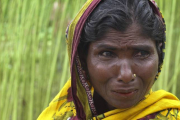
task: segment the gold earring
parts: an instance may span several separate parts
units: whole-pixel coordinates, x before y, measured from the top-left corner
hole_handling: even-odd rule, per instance
[[[133,75],[136,79],[136,74],[134,74]]]

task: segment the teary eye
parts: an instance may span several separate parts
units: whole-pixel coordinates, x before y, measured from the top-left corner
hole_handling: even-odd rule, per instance
[[[149,51],[139,50],[138,50],[135,55],[135,57],[146,58],[150,55]]]
[[[112,52],[108,51],[104,51],[100,53],[100,56],[105,57],[113,57],[114,55]]]

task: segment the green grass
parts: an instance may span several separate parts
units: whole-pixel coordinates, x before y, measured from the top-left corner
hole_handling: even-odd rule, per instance
[[[0,119],[3,120],[9,119],[18,120],[35,120],[42,110],[47,106],[50,101],[61,88],[66,81],[70,76],[69,74],[68,61],[66,49],[65,34],[66,27],[77,13],[84,1],[75,0],[77,1],[63,0],[59,1],[53,0],[13,0],[1,0],[0,9],[0,15],[1,13],[0,22],[0,51],[1,55],[0,60],[0,98],[2,98],[0,102]],[[74,5],[78,4],[78,6]]]
[[[0,99],[0,120],[35,120],[41,112],[58,92],[62,87],[70,76],[69,72],[68,57],[66,49],[65,32],[66,28],[86,0],[35,0],[1,0],[0,3]],[[157,0],[158,4],[159,4],[165,18],[167,25],[166,59],[163,68],[162,73],[154,86],[154,89],[164,89],[175,94],[180,98],[180,86],[177,81],[180,76],[180,34],[180,24],[179,22],[180,18],[178,6],[180,1],[176,0],[169,2],[169,0]]]
[[[180,15],[178,14],[180,11],[178,8],[178,4],[180,4],[180,1],[176,0],[174,0],[171,2],[170,2],[167,0],[157,0],[158,3],[161,11],[162,11],[164,18],[165,16],[166,26],[166,32],[167,36],[166,45],[165,59],[163,67],[162,72],[159,78],[156,82],[154,86],[154,89],[164,89],[173,93],[174,94],[176,94],[180,99],[180,90],[178,90],[178,87],[180,87],[180,85],[178,85],[178,78],[180,75],[180,44],[180,25],[179,21],[180,19]]]

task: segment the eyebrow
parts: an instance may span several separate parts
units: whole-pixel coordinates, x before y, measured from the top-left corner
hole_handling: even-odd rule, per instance
[[[113,50],[117,50],[118,48],[114,46],[105,44],[99,44],[95,46],[97,47],[96,48],[104,49]]]
[[[132,45],[127,48],[131,49],[142,50],[153,50],[153,47],[150,45]],[[124,48],[121,48],[114,46],[106,44],[99,44],[95,46],[100,49],[114,50],[122,49]]]

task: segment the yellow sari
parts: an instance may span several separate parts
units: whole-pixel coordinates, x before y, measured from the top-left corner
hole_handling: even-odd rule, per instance
[[[180,120],[180,102],[177,97],[165,91],[161,90],[155,92],[151,92],[145,96],[145,99],[141,101],[136,105],[130,108],[126,109],[117,109],[98,115],[93,101],[93,95],[94,91],[92,86],[86,81],[83,73],[77,52],[77,48],[79,43],[81,31],[87,18],[96,7],[102,0],[88,0],[77,15],[67,30],[67,40],[69,59],[71,67],[71,79],[67,81],[67,82],[63,88],[44,111],[40,115],[37,120],[102,120],[100,119],[107,120],[147,120],[151,119],[158,120]],[[155,11],[159,14],[160,12]]]

